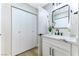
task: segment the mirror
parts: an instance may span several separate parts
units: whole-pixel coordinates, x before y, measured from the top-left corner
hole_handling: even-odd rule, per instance
[[[69,23],[70,12],[69,14],[70,10],[69,5],[63,5],[65,6],[55,8],[52,12],[52,22],[55,23],[54,29],[55,28],[67,28]]]

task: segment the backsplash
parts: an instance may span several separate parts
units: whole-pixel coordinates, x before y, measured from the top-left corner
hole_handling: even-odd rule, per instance
[[[70,36],[70,33],[68,29],[59,29],[59,31],[63,33],[64,36]]]

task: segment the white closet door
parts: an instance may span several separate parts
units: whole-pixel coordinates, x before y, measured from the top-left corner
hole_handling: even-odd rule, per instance
[[[33,43],[32,41],[33,46],[37,46],[37,19],[36,21],[37,17],[36,18],[34,14],[32,17],[32,39]],[[35,43],[35,44],[34,45],[34,43]]]
[[[0,35],[1,33],[1,3],[0,5]],[[0,36],[0,56],[1,54],[1,34]]]
[[[27,12],[20,10],[16,8],[13,8],[12,6],[12,55],[15,55],[25,51],[26,50],[30,49],[34,47],[35,47],[36,43],[36,41],[33,37],[36,33],[36,29],[35,31],[36,27],[36,22],[35,24],[36,18],[37,16]],[[32,33],[34,28],[35,32],[34,30],[35,33],[34,34]],[[33,22],[34,19],[34,24]],[[34,26],[34,27],[33,28],[33,26]]]

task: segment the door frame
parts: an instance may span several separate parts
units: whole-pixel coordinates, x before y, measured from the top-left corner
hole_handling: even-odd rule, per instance
[[[37,17],[36,22],[36,30],[37,38],[36,36],[37,40],[37,48],[38,46],[38,14],[33,13],[29,11],[22,9],[18,7],[14,6],[11,5],[11,56],[12,54],[12,8],[15,8],[20,10],[31,14],[36,16]]]

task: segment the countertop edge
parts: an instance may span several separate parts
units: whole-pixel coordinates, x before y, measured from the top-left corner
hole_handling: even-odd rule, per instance
[[[53,38],[60,41],[60,39],[52,37],[50,37],[50,35],[45,34],[47,35],[42,35],[42,39],[43,37],[46,38],[53,39]],[[76,41],[70,41],[66,40],[67,42],[72,44],[77,45],[79,46],[78,42]],[[75,39],[77,39],[76,37]]]

